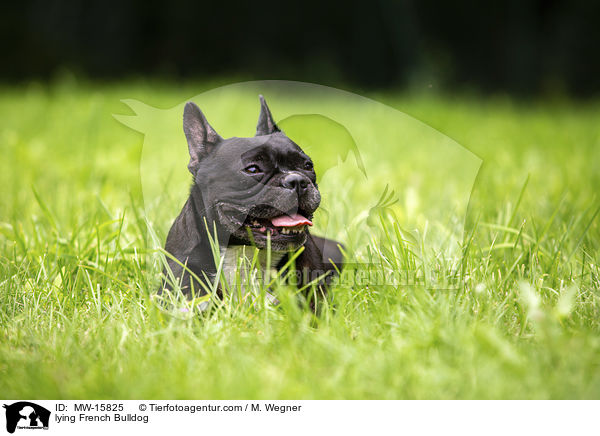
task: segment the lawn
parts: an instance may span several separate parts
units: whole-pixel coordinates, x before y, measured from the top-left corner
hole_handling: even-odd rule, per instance
[[[386,105],[345,103],[318,92],[288,100],[264,93],[283,129],[307,149],[322,174],[323,212],[315,217],[315,231],[342,240],[353,260],[350,271],[377,270],[386,280],[344,282],[333,288],[330,301],[316,318],[298,302],[292,287],[277,286],[280,306],[230,299],[207,312],[183,312],[155,300],[160,257],[156,249],[182,205],[190,180],[185,167],[187,150],[180,128],[181,104],[216,86],[209,83],[142,82],[89,83],[66,76],[47,85],[0,86],[0,359],[0,392],[3,398],[92,398],[345,399],[600,398],[600,102],[552,99],[536,102],[514,100],[507,97],[404,92],[372,93],[369,97]],[[210,92],[205,98],[194,98],[222,136],[250,136],[258,114],[258,99],[218,106],[229,96]],[[131,116],[146,109],[122,98],[142,101],[151,108],[141,125],[132,118],[119,118],[145,135],[117,121],[112,114]],[[313,114],[315,106],[340,115],[347,124],[316,116],[294,117],[292,113]],[[390,207],[374,207],[385,192]],[[353,146],[357,145],[365,171],[360,168]],[[164,119],[159,132],[147,133]]]

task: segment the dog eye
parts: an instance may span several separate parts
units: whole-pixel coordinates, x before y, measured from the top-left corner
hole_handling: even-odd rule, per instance
[[[250,165],[244,169],[244,171],[251,174],[255,174],[260,172],[261,171],[259,167],[256,165]]]
[[[310,170],[314,169],[313,168],[313,163],[311,161],[307,161],[305,164],[305,169]]]

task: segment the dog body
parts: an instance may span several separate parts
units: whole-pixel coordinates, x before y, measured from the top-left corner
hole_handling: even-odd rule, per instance
[[[209,124],[198,107],[190,102],[185,105],[183,126],[190,154],[188,168],[194,178],[189,198],[169,231],[165,248],[178,262],[168,258],[168,267],[186,295],[202,296],[214,281],[219,260],[212,247],[218,245],[226,280],[233,278],[239,256],[252,256],[252,247],[258,247],[260,267],[279,269],[288,261],[290,253],[302,247],[303,251],[295,260],[299,286],[322,276],[326,277],[320,284],[325,285],[334,273],[341,268],[343,259],[339,243],[309,234],[308,227],[321,199],[312,162],[306,154],[278,128],[264,99],[260,96],[261,108],[256,135],[249,138],[221,138]],[[261,264],[266,262],[269,242],[271,265]],[[173,288],[167,280],[164,287]]]

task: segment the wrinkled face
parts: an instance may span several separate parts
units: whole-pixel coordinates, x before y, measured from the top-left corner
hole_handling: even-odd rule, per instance
[[[264,248],[270,236],[272,250],[281,250],[299,248],[306,240],[307,226],[312,225],[311,219],[320,202],[320,196],[316,183],[316,177],[311,159],[292,141],[279,131],[271,134],[249,138],[232,138],[220,141],[211,153],[200,161],[195,176],[195,183],[201,190],[206,207],[211,209],[219,224],[236,239],[244,244]]]
[[[320,202],[320,195],[316,185],[316,177],[311,159],[278,128],[263,97],[259,95],[261,106],[256,135],[250,138],[221,138],[208,122],[204,115],[194,103],[188,102],[184,108],[183,127],[188,143],[190,158],[188,168],[194,176],[194,182],[201,192],[207,216],[217,222],[232,238],[235,244],[254,245],[260,248],[266,248],[269,237],[272,249],[278,251],[297,248],[304,244],[313,214]]]

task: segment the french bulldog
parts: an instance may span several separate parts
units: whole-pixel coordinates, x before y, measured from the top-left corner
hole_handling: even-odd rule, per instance
[[[177,261],[168,258],[168,267],[187,297],[204,295],[216,278],[218,259],[211,248],[211,238],[214,245],[218,244],[225,277],[231,277],[237,264],[237,257],[258,248],[262,259],[266,259],[267,245],[270,239],[271,264],[261,267],[280,269],[287,263],[291,254],[300,248],[305,247],[295,261],[296,284],[300,287],[319,277],[318,286],[323,293],[331,279],[342,267],[343,257],[340,243],[313,235],[309,231],[314,213],[321,201],[313,165],[309,156],[280,130],[274,120],[262,94],[260,98],[260,112],[255,137],[235,137],[224,139],[213,129],[200,109],[191,101],[184,106],[183,129],[187,140],[190,158],[188,168],[193,177],[190,195],[168,233],[165,248]],[[163,288],[173,289],[172,283],[165,279]]]

